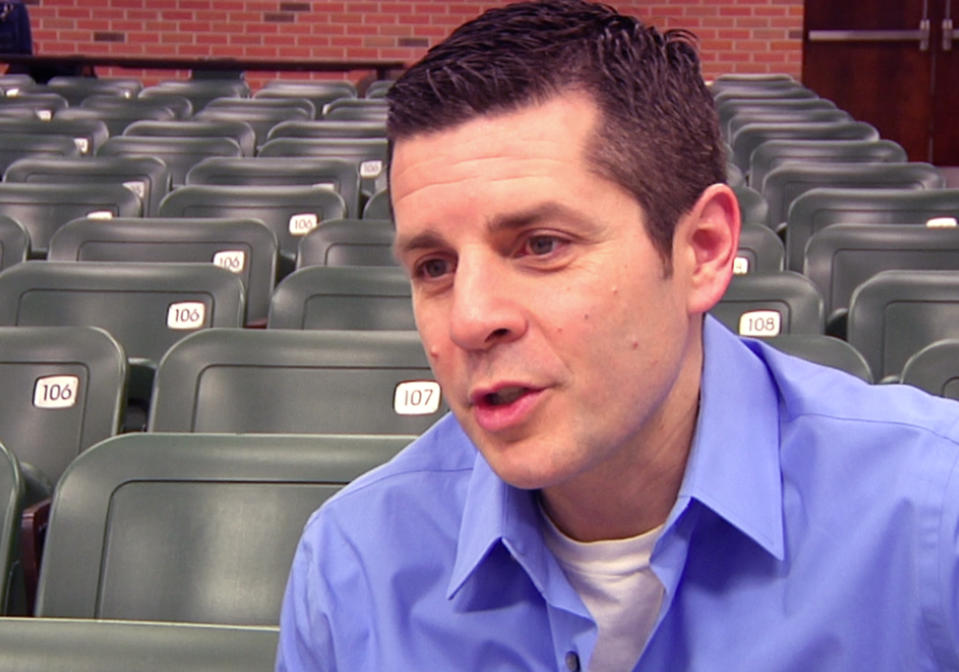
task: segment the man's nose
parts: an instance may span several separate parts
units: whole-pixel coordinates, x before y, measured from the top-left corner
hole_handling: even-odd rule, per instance
[[[461,257],[455,274],[453,292],[453,305],[450,317],[450,331],[452,340],[459,346],[467,350],[486,350],[497,344],[511,341],[520,337],[527,329],[527,320],[522,291],[511,280],[507,269],[491,260],[481,257],[466,259]]]

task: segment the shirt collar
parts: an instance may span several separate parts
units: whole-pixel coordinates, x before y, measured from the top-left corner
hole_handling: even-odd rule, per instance
[[[784,558],[784,537],[782,515],[782,488],[779,455],[780,432],[778,391],[762,358],[714,318],[707,316],[704,323],[704,358],[699,417],[677,503],[667,522],[667,529],[691,500],[695,499],[742,532],[779,560]]]
[[[781,480],[778,456],[779,432],[777,391],[762,360],[714,318],[707,316],[704,325],[704,362],[699,417],[679,497],[665,526],[664,535],[694,498],[748,536],[779,560],[784,556],[781,498]],[[543,595],[568,595],[571,610],[578,601],[564,588],[567,584],[561,570],[542,542],[539,517],[533,493],[512,487],[500,479],[477,450],[468,490],[447,597],[452,598],[479,568],[496,543],[503,543]],[[470,442],[458,423],[454,423],[459,440]]]

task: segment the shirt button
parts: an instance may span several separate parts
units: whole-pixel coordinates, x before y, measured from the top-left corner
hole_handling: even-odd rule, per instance
[[[568,651],[565,657],[565,661],[567,669],[571,672],[580,672],[580,661],[579,657],[576,652],[572,651]]]

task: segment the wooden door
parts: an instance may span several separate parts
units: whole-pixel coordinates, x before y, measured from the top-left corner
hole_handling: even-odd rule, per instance
[[[832,0],[805,0],[803,64],[803,82],[820,95],[830,99],[858,119],[870,122],[878,128],[882,136],[900,142],[913,161],[931,161],[939,165],[959,165],[959,35],[951,41],[945,38],[956,32],[947,24],[952,12],[952,0],[860,0],[854,4]]]

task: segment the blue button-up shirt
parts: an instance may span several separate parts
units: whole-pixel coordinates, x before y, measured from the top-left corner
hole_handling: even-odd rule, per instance
[[[635,671],[683,670],[781,672],[959,670],[959,406],[903,386],[871,386],[843,373],[795,359],[756,342],[744,342],[707,317],[700,413],[684,480],[650,562],[666,589],[658,620]],[[282,613],[277,670],[408,671],[566,670],[578,660],[585,670],[596,639],[596,625],[543,542],[534,493],[509,486],[495,475],[452,417],[446,417],[388,464],[365,475],[327,502],[308,522],[295,558]]]

